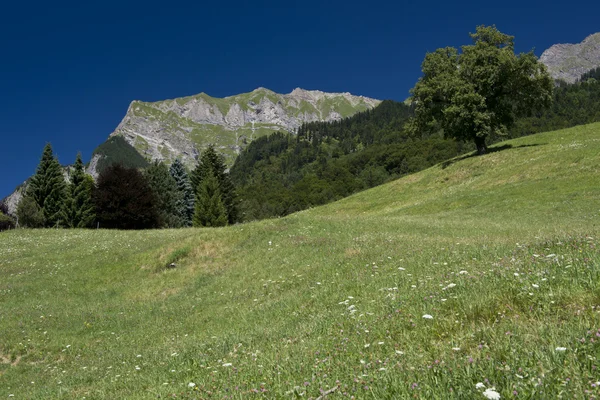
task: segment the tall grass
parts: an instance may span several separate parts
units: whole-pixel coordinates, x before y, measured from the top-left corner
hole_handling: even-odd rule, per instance
[[[38,230],[8,232],[0,234],[0,396],[19,398],[319,398],[370,398],[477,399],[497,393],[503,398],[596,398],[599,394],[600,307],[598,238],[600,214],[600,123],[518,139],[497,146],[505,149],[484,156],[459,159],[325,206],[277,219],[219,229],[189,229],[135,232]]]

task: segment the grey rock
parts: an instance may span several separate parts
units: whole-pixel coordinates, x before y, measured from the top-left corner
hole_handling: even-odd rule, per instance
[[[600,33],[596,33],[587,37],[583,42],[576,44],[556,44],[544,51],[540,58],[541,62],[546,65],[551,76],[555,79],[559,79],[569,83],[574,83],[580,78],[582,74],[600,66]]]

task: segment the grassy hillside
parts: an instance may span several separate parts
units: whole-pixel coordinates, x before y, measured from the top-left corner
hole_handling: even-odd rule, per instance
[[[594,398],[600,395],[600,313],[600,255],[598,251],[600,212],[600,123],[522,138],[494,146],[497,151],[482,157],[464,157],[330,204],[282,218],[226,228],[131,232],[95,231],[16,231],[0,234],[0,396],[19,398],[318,398],[362,398],[485,399],[480,383],[499,392],[503,398]]]

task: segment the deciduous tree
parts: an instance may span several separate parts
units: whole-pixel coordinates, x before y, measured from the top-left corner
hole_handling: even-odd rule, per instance
[[[415,105],[415,116],[408,125],[413,132],[432,131],[442,129],[445,136],[464,141],[474,141],[479,155],[487,152],[486,139],[492,136],[505,134],[514,123],[517,117],[530,115],[533,111],[546,107],[551,103],[553,83],[544,65],[539,62],[533,52],[515,55],[513,37],[500,32],[493,26],[478,26],[475,34],[470,34],[474,44],[462,46],[462,53],[452,47],[442,48],[426,55],[422,65],[423,75],[412,90],[412,100]]]

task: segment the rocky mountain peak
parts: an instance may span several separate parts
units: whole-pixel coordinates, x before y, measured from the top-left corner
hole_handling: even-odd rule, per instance
[[[559,79],[569,83],[575,83],[583,73],[595,68],[600,67],[600,31],[599,33],[591,34],[580,43],[576,44],[556,44],[544,51],[539,60],[546,65],[551,75],[555,79]]]
[[[230,164],[242,148],[257,137],[277,131],[294,132],[305,122],[338,120],[372,108],[380,104],[379,100],[347,93],[329,93],[317,90],[308,90],[297,88],[288,94],[279,94],[261,86],[251,92],[220,98],[213,97],[203,92],[196,95],[155,102],[132,101],[125,116],[111,136],[121,136],[142,155],[151,160],[163,160],[170,162],[178,157],[189,166],[193,166],[200,151],[209,144],[214,144]]]

